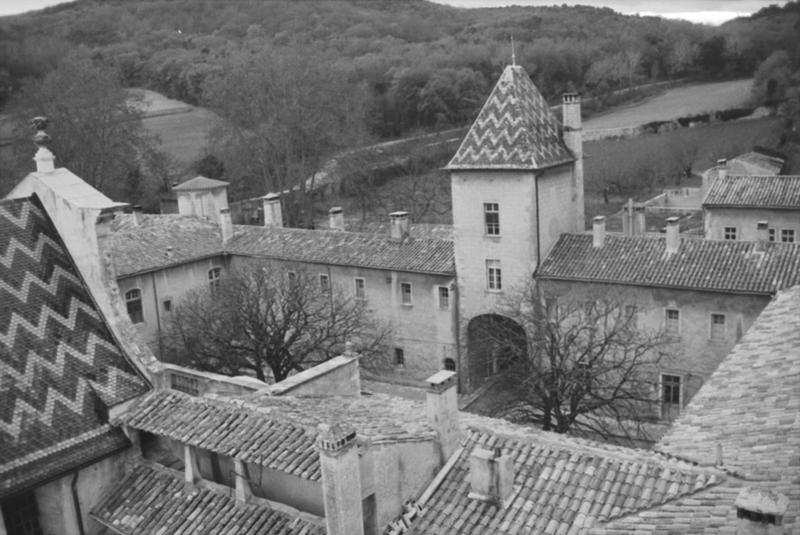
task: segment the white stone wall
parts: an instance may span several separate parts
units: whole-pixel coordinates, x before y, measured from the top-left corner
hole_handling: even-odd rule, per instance
[[[540,250],[541,258],[545,258],[561,234],[571,232],[580,232],[584,230],[578,226],[577,206],[578,198],[574,195],[572,169],[572,165],[565,165],[546,170],[538,181],[541,235]]]
[[[795,242],[800,243],[800,210],[739,209],[729,208],[708,208],[704,209],[705,235],[706,239],[724,240],[724,227],[737,227],[737,240],[744,241],[757,241],[757,222],[767,220],[769,228],[776,228],[776,241],[781,241],[781,229],[793,229],[795,234]]]

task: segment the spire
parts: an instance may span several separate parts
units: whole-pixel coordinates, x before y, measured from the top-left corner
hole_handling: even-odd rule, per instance
[[[36,116],[31,121],[31,125],[36,131],[32,139],[34,143],[38,148],[34,158],[38,172],[47,173],[54,171],[54,155],[47,147],[51,139],[49,135],[45,131],[49,122],[47,118],[42,116]]]

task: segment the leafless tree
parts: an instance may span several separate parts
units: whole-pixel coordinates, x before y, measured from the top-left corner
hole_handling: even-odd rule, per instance
[[[376,358],[381,354],[389,329],[370,317],[363,302],[344,295],[336,286],[322,285],[319,278],[308,273],[300,266],[254,265],[224,273],[217,284],[191,293],[176,308],[162,340],[169,360],[209,371],[231,375],[254,373],[259,380],[266,380],[269,371],[276,382],[283,380],[293,371],[301,371],[343,353],[347,341],[352,342],[365,359]]]

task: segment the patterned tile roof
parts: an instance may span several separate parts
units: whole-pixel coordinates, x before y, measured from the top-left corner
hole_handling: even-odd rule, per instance
[[[129,444],[120,431],[111,429],[103,420],[98,409],[116,404],[146,392],[147,386],[111,335],[63,242],[38,200],[34,197],[0,202],[0,446],[0,498],[6,495],[114,452]]]
[[[314,523],[303,517],[274,509],[262,500],[253,500],[246,503],[238,502],[231,494],[230,489],[222,489],[210,484],[188,485],[184,482],[182,474],[165,468],[143,464],[135,467],[129,475],[91,511],[90,515],[116,533],[124,535],[176,534],[181,533],[202,535],[325,535],[325,527],[319,523]]]
[[[198,176],[171,188],[174,191],[190,191],[209,190],[229,186],[228,182],[212,179],[202,176]]]
[[[368,438],[373,442],[433,438],[433,433],[425,420],[423,404],[379,395],[346,398],[342,397],[304,398],[286,396],[266,397],[252,397],[249,401],[193,397],[176,391],[162,391],[149,394],[136,401],[119,419],[120,423],[222,454],[315,481],[321,478],[318,454],[314,445],[317,424],[345,419],[356,427],[359,437]]]
[[[527,170],[540,169],[573,161],[574,157],[562,141],[560,124],[543,97],[521,66],[507,66],[447,168],[451,170],[468,169],[516,169]]]
[[[574,280],[648,286],[655,286],[738,293],[771,294],[778,290],[800,283],[800,244],[768,243],[764,253],[756,252],[757,244],[752,242],[681,239],[678,251],[671,255],[665,255],[665,239],[658,237],[632,237],[607,234],[603,246],[595,249],[591,234],[563,234],[536,272],[536,278],[543,279]]]
[[[539,533],[568,535],[585,532],[589,527],[620,516],[668,502],[720,483],[725,478],[719,473],[700,469],[690,464],[649,452],[620,448],[485,419],[484,426],[470,425],[462,443],[463,448],[455,464],[425,504],[425,511],[413,526],[416,534],[482,534],[487,533],[520,534]],[[470,497],[469,456],[476,447],[491,449],[498,448],[512,458],[515,488],[509,503],[503,508]]]
[[[707,208],[716,207],[763,208],[800,210],[800,175],[750,176],[729,176],[722,178],[718,178],[714,180],[703,202],[703,206]]]

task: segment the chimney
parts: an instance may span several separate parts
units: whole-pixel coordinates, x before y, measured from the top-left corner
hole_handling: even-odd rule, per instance
[[[678,217],[671,217],[666,220],[667,223],[666,228],[666,254],[673,254],[677,252],[680,244],[680,238],[679,234],[680,230],[679,219]]]
[[[262,198],[263,202],[264,226],[267,227],[283,227],[282,209],[281,208],[280,195],[276,193],[269,193]]]
[[[219,218],[220,224],[220,228],[223,244],[227,243],[233,235],[233,227],[232,220],[229,208],[225,208],[220,210]]]
[[[428,421],[431,426],[438,434],[442,457],[442,463],[446,462],[457,448],[460,442],[456,373],[448,370],[442,370],[427,378],[428,388],[426,395],[426,409]]]
[[[783,535],[785,532],[783,528],[783,519],[788,506],[788,499],[785,495],[765,489],[758,489],[750,487],[744,487],[739,493],[735,502],[737,516],[736,535]]]
[[[394,241],[402,241],[408,237],[409,231],[408,212],[402,211],[397,211],[389,214],[390,216],[391,230],[391,239]]]
[[[637,203],[633,205],[632,235],[636,236],[640,236],[645,234],[646,230],[646,208],[644,203]]]
[[[352,426],[340,424],[320,424],[317,442],[321,466],[325,522],[327,535],[364,535],[359,457],[356,441],[356,431]]]
[[[768,221],[757,221],[757,232],[756,251],[762,252],[766,250],[766,247],[769,240],[769,225]]]
[[[500,448],[487,449],[476,445],[469,458],[469,473],[470,487],[469,498],[481,500],[491,503],[500,508],[506,507],[512,498],[514,488],[513,484],[514,474],[511,457],[502,454]]]
[[[728,171],[727,160],[725,159],[718,159],[717,162],[717,177],[722,180],[727,178]]]
[[[575,230],[581,233],[584,229],[584,194],[583,190],[584,180],[582,140],[581,96],[577,93],[565,93],[562,98],[562,111],[563,139],[565,144],[572,152],[575,158],[572,184],[576,218],[575,223]]]
[[[331,230],[343,231],[345,230],[343,213],[343,209],[339,206],[329,208],[329,226]]]
[[[143,218],[143,214],[141,205],[133,205],[132,208],[133,224],[138,227],[142,225]]]
[[[625,236],[629,236],[633,235],[633,199],[629,198],[625,205],[624,209],[623,222],[623,233]]]
[[[31,124],[36,131],[32,139],[38,150],[33,158],[36,163],[36,171],[42,173],[48,173],[53,172],[55,168],[54,163],[54,156],[47,146],[51,138],[46,132],[49,121],[46,117],[38,116],[31,119]]]
[[[244,462],[238,459],[234,459],[235,494],[236,500],[245,503],[251,498],[252,493],[246,466]]]
[[[596,216],[593,220],[593,248],[601,248],[604,244],[606,233],[606,218],[603,216]]]

